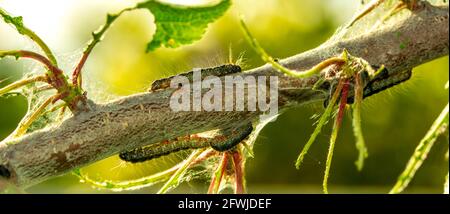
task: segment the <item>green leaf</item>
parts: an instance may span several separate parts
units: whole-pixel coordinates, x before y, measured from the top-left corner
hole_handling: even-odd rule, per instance
[[[154,16],[156,31],[151,42],[147,45],[147,53],[161,47],[166,47],[175,48],[184,45],[190,44],[200,39],[205,32],[208,25],[223,15],[231,5],[231,0],[223,0],[219,3],[211,6],[197,7],[186,7],[177,5],[162,3],[155,0],[149,0],[151,1],[144,2],[137,5],[137,8],[148,9]]]

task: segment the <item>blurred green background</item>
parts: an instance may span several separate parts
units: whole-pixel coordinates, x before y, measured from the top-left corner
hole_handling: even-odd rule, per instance
[[[212,66],[226,63],[230,44],[235,56],[244,53],[246,69],[264,64],[243,39],[237,20],[239,14],[243,14],[254,35],[270,54],[278,58],[287,57],[311,49],[325,41],[336,29],[352,16],[358,7],[359,0],[235,0],[232,9],[218,21],[210,26],[204,38],[192,45],[176,49],[159,49],[153,53],[145,54],[146,43],[151,40],[154,28],[151,14],[146,11],[136,11],[123,15],[108,32],[103,42],[95,49],[84,70],[85,86],[91,99],[101,102],[146,90],[153,80],[197,67]],[[448,78],[448,56],[416,68],[410,81],[365,100],[363,107],[363,128],[369,153],[363,172],[358,172],[354,164],[357,154],[353,137],[350,117],[346,117],[337,141],[329,183],[329,190],[333,193],[386,193],[394,183],[420,140],[448,101],[448,90],[443,90]],[[263,130],[255,145],[255,157],[247,162],[248,193],[321,193],[321,186],[330,132],[330,126],[323,131],[307,156],[301,170],[295,170],[294,161],[313,130],[312,115],[322,111],[322,103],[290,109]],[[71,71],[80,57],[82,51],[92,32],[104,23],[106,12],[115,12],[139,1],[125,0],[0,0],[0,6],[16,15],[22,15],[27,26],[36,31],[56,53],[64,71]],[[448,161],[445,157],[448,147],[448,138],[441,137],[406,192],[411,193],[442,193],[445,175],[448,171]],[[185,152],[138,165],[126,164],[113,157],[95,164],[86,169],[90,176],[106,179],[120,180],[138,177],[156,172],[181,160]],[[32,193],[110,193],[103,190],[99,191],[81,183],[71,174],[44,182],[28,189]],[[15,127],[26,111],[26,101],[24,97],[0,98],[0,139],[6,137]],[[25,60],[2,59],[0,66],[0,87],[20,78],[23,74],[39,67]],[[31,42],[20,36],[8,25],[0,22],[0,50],[36,49]],[[207,187],[206,179],[199,179],[182,186],[174,192],[205,192]],[[158,187],[150,187],[137,192],[153,193]]]

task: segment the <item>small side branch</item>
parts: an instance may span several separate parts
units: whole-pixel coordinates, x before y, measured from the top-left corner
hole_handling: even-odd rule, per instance
[[[109,28],[116,19],[125,12],[128,11],[135,9],[136,8],[128,8],[123,10],[116,14],[109,14],[107,15],[106,24],[102,26],[99,30],[93,33],[92,34],[92,40],[90,40],[86,48],[83,53],[82,57],[79,62],[72,74],[72,83],[73,85],[77,85],[81,87],[82,83],[81,76],[81,71],[85,64],[90,54],[94,48],[102,39],[104,35]]]

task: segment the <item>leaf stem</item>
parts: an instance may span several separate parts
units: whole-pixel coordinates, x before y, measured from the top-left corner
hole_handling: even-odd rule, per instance
[[[171,176],[180,168],[181,164],[178,164],[170,168],[161,172],[144,177],[134,180],[118,182],[110,181],[100,181],[94,180],[83,174],[80,169],[74,171],[74,174],[79,177],[82,181],[90,184],[95,187],[100,188],[108,189],[112,191],[134,190],[150,186],[159,182],[161,182],[167,179]]]
[[[378,6],[384,2],[386,0],[373,0],[367,4],[362,11],[356,14],[345,28],[349,28],[359,20],[375,9]]]
[[[210,183],[210,185],[208,189],[208,194],[217,194],[219,193],[220,185],[226,172],[226,170],[228,163],[229,157],[229,153],[227,152],[223,152],[222,154],[222,158],[217,168],[214,173]]]
[[[243,20],[241,18],[240,22],[242,30],[243,28],[244,35],[247,40],[253,49],[259,54],[263,61],[272,65],[274,68],[287,75],[298,78],[306,78],[317,74],[324,69],[329,66],[333,64],[342,64],[346,62],[345,60],[340,57],[333,57],[325,60],[321,62],[312,68],[308,70],[300,72],[293,70],[287,68],[279,63],[269,55],[265,51],[258,42],[251,34],[248,28]]]
[[[177,170],[169,179],[158,192],[157,194],[164,194],[175,186],[179,184],[182,178],[186,171],[193,162],[204,150],[205,149],[197,149],[186,159],[182,162],[182,164]]]
[[[0,58],[7,56],[12,56],[16,58],[16,59],[21,58],[28,58],[32,59],[41,63],[48,68],[47,72],[48,76],[47,82],[50,84],[61,93],[65,91],[69,90],[70,87],[64,74],[62,70],[61,70],[50,62],[46,57],[39,54],[31,51],[21,50],[14,50],[10,51],[0,51]]]
[[[24,79],[14,82],[2,88],[0,88],[0,96],[1,96],[11,91],[26,85],[31,83],[38,82],[47,82],[47,77],[43,75],[39,76],[37,76]]]
[[[19,33],[28,37],[38,45],[49,59],[52,65],[57,66],[57,61],[54,55],[46,43],[34,32],[28,28],[23,24],[22,17],[13,17],[7,13],[4,9],[0,8],[0,16],[2,16],[5,22],[13,25]]]
[[[21,50],[12,50],[10,51],[0,51],[0,58],[6,57],[7,56],[11,56],[17,58],[15,59],[22,58],[29,58],[37,61],[41,63],[45,66],[51,71],[50,75],[56,75],[64,73],[45,57],[39,54],[31,51]]]
[[[59,95],[60,94],[56,94],[56,95],[50,97],[45,100],[29,117],[25,117],[20,123],[17,128],[11,135],[10,137],[12,138],[16,138],[21,136],[26,133],[27,130],[32,123],[41,116],[44,111],[48,105],[54,101]]]
[[[170,168],[160,172],[134,180],[120,181],[119,182],[115,181],[100,181],[89,178],[87,175],[82,173],[81,169],[74,170],[73,174],[80,178],[81,181],[88,183],[93,186],[97,188],[101,188],[106,189],[113,191],[135,190],[151,186],[157,183],[162,182],[170,178],[185,162],[181,162]],[[201,154],[191,163],[189,167],[191,167],[205,160],[210,157],[216,153],[216,151],[211,149],[207,149]]]
[[[92,33],[92,38],[89,42],[83,53],[83,54],[77,66],[73,72],[72,75],[72,84],[81,87],[82,82],[81,77],[81,71],[94,47],[101,41],[104,35],[109,28],[116,19],[122,14],[127,11],[131,11],[137,8],[126,8],[116,14],[108,14],[107,17],[106,22],[103,26],[102,25],[98,31]]]
[[[47,73],[47,82],[56,89],[61,97],[59,99],[64,100],[71,111],[76,111],[78,107],[77,104],[80,101],[84,101],[85,97],[82,92],[68,82],[67,78],[63,71],[54,65],[45,57],[37,53],[31,51],[19,50],[14,50],[12,51],[0,51],[0,57],[11,56],[18,58],[30,58],[36,60],[44,65],[48,68]]]
[[[325,194],[328,194],[328,182],[329,174],[331,166],[334,149],[339,130],[341,126],[347,100],[349,88],[349,80],[340,80],[340,82],[346,81],[345,82],[342,88],[342,91],[340,103],[338,110],[338,113],[335,119],[335,122],[333,126],[333,130],[330,138],[330,142],[329,149],[326,162],[326,166],[324,175],[323,184],[323,190]]]
[[[328,119],[332,113],[332,111],[337,100],[343,87],[343,81],[339,81],[339,82],[333,95],[331,98],[330,102],[326,108],[324,112],[320,118],[318,123],[314,131],[305,145],[297,159],[296,163],[295,164],[296,168],[299,169],[302,162],[310,147],[315,140],[317,136],[321,131],[322,127],[326,124]]]
[[[444,190],[443,193],[445,194],[449,194],[449,172],[448,172],[445,178],[444,186]]]
[[[448,127],[449,121],[449,105],[448,103],[441,113],[435,121],[429,130],[416,148],[412,156],[406,166],[404,170],[398,178],[396,183],[389,193],[392,194],[396,194],[402,192],[408,185],[414,176],[416,172],[420,167],[426,158],[434,143],[440,135],[446,131]]]
[[[361,74],[358,72],[355,77],[355,87],[354,92],[355,96],[355,101],[353,105],[353,118],[352,122],[354,135],[356,140],[356,147],[358,151],[359,152],[357,161],[355,163],[358,170],[361,171],[364,165],[364,161],[368,156],[367,148],[366,147],[361,125],[361,106],[363,98],[363,87],[361,78]]]
[[[242,155],[242,151],[241,149],[237,149],[239,150],[233,152],[232,155],[232,159],[234,167],[235,181],[235,194],[243,194],[246,192],[245,187],[244,160],[245,156]]]
[[[32,40],[36,42],[37,45],[41,48],[52,64],[52,65],[57,66],[58,66],[57,61],[54,55],[49,48],[42,39],[38,36],[32,31],[26,28],[25,30],[25,34]]]

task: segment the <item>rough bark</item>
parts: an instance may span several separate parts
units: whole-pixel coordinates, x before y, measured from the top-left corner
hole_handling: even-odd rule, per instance
[[[174,89],[167,89],[159,91],[142,93],[124,97],[106,104],[90,104],[90,111],[80,113],[51,128],[35,132],[14,140],[7,140],[0,145],[0,176],[9,182],[21,187],[27,187],[53,177],[69,172],[75,168],[82,167],[125,150],[143,146],[178,136],[206,131],[226,126],[238,126],[250,121],[258,120],[260,112],[241,112],[237,111],[225,112],[173,112],[169,106],[169,98]],[[302,70],[309,68],[323,60],[340,54],[345,47],[352,55],[363,58],[373,65],[385,65],[391,74],[401,72],[445,55],[449,53],[448,6],[435,7],[427,5],[406,18],[381,29],[349,39],[326,44],[307,52],[284,59],[280,62],[291,69]],[[279,77],[279,105],[280,111],[292,106],[322,100],[327,96],[323,92],[311,90],[318,77],[296,79],[281,74],[268,65],[245,72],[234,75],[271,76],[275,75]]]

